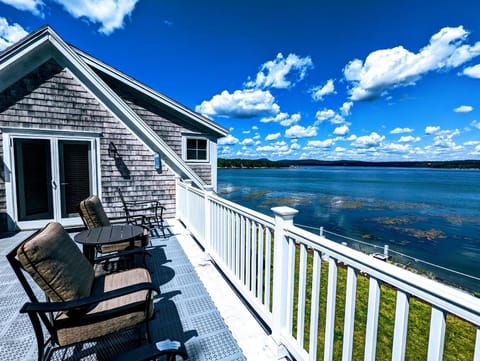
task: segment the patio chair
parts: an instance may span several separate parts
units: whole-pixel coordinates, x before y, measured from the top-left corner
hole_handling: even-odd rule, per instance
[[[126,223],[127,219],[123,217],[108,218],[106,214],[100,199],[96,195],[92,195],[81,201],[79,207],[79,213],[86,227],[89,229],[111,225],[113,223]],[[102,253],[107,253],[123,251],[132,247],[130,242],[121,242],[123,243],[107,244],[101,245],[97,247],[97,252]],[[144,232],[143,236],[134,242],[134,247],[145,247],[149,245],[150,239],[150,233],[148,227],[144,227]]]
[[[56,349],[74,345],[87,341],[98,340],[102,337],[131,328],[144,326],[146,339],[150,343],[149,320],[154,317],[153,294],[159,290],[151,281],[150,273],[145,268],[134,268],[126,271],[95,277],[93,268],[60,223],[49,223],[46,227],[34,233],[8,253],[7,258],[30,300],[22,306],[20,312],[28,314],[36,335],[39,361],[48,359]],[[40,302],[36,296],[31,285],[33,279],[45,293],[46,301]],[[44,332],[48,332],[49,337],[44,338]]]
[[[124,196],[120,187],[118,187],[117,191],[120,197],[122,204],[128,223],[136,223],[140,220],[142,224],[146,224],[150,227],[153,225],[157,225],[161,229],[164,239],[166,236],[163,223],[163,214],[165,207],[157,201],[145,201],[141,200],[127,201]]]

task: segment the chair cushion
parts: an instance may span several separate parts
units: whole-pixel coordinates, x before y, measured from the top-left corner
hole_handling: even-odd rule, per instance
[[[95,195],[92,195],[85,199],[80,202],[80,212],[85,222],[88,229],[105,226],[109,226],[110,222],[105,212],[102,204],[99,198]]]
[[[109,300],[101,302],[88,312],[82,319],[83,323],[78,323],[76,319],[71,319],[64,313],[59,313],[54,321],[57,334],[58,341],[61,346],[94,338],[135,326],[152,318],[153,314],[153,297],[148,298],[149,291],[139,291],[134,293]],[[136,268],[129,270],[105,275],[96,279],[93,286],[92,295],[98,295],[113,290],[143,282],[151,282],[151,278],[149,272],[143,268]],[[87,317],[97,317],[101,314],[126,305],[134,304],[138,305],[134,311],[111,318],[106,318],[93,323],[86,323]]]
[[[89,296],[92,288],[94,277],[94,269],[68,234],[60,223],[49,223],[46,227],[29,237],[17,250],[17,257],[24,268],[48,296],[52,301],[69,301],[84,297]]]

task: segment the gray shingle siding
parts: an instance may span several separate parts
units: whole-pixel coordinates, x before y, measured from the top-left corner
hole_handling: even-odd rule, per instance
[[[175,175],[163,162],[161,174],[153,168],[153,153],[142,143],[122,124],[87,90],[66,70],[61,68],[58,64],[51,60],[0,93],[0,128],[22,128],[88,132],[101,134],[100,145],[102,200],[108,213],[113,216],[122,215],[119,198],[116,189],[121,186],[127,199],[159,199],[167,208],[166,217],[173,217],[175,213]],[[165,135],[165,141],[177,152],[181,152],[181,127],[159,116],[135,105],[134,110],[161,135]],[[121,164],[108,156],[108,146],[111,141],[115,144],[121,157]],[[5,185],[3,179],[0,183],[0,212],[6,214]],[[0,226],[4,229],[5,223]]]

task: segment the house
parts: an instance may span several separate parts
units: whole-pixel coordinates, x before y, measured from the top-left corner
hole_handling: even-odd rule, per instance
[[[50,26],[44,26],[0,53],[0,126],[2,155],[0,189],[0,230],[35,229],[51,221],[61,222],[65,227],[82,225],[77,213],[78,202],[90,194],[98,194],[110,216],[121,216],[120,199],[116,189],[120,186],[125,198],[158,199],[166,208],[166,218],[175,216],[175,181],[177,177],[190,180],[201,189],[208,185],[216,188],[217,139],[228,134],[226,129],[134,79],[68,44]]]

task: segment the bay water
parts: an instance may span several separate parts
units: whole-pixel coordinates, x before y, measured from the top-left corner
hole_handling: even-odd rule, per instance
[[[470,290],[480,292],[480,170],[435,169],[425,168],[343,167],[299,167],[275,169],[218,169],[218,193],[225,198],[268,215],[273,215],[270,208],[278,206],[289,206],[300,211],[293,220],[296,225],[318,234],[320,227],[325,227],[327,238],[344,243],[368,253],[383,253],[383,246],[388,245],[393,260],[443,281]],[[450,268],[453,272],[447,271],[442,268]]]

